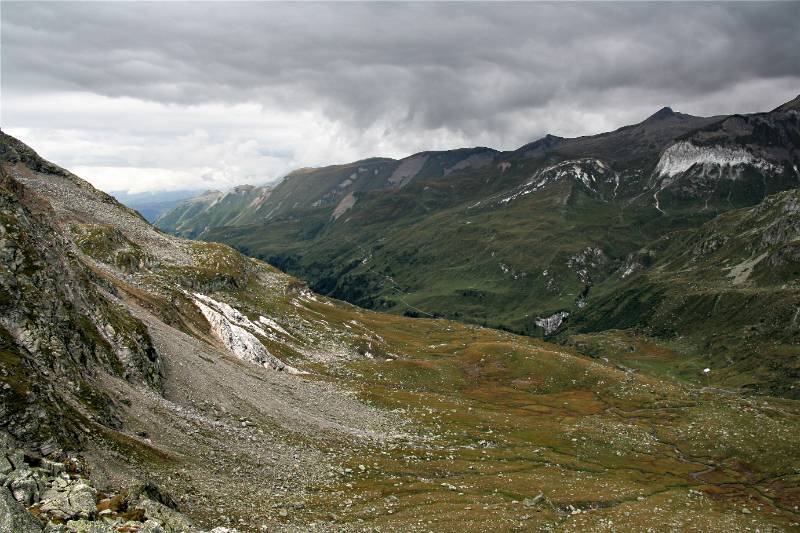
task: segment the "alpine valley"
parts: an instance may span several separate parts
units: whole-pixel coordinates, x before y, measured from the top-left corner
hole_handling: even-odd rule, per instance
[[[381,159],[293,172],[274,188],[242,186],[226,193],[208,192],[161,215],[155,228],[140,215],[5,133],[0,139],[0,533],[343,531],[788,531],[800,528],[800,283],[800,99],[767,113],[703,118],[662,110],[639,124],[598,136],[568,139],[549,136],[509,153],[482,148],[416,154],[400,161]]]
[[[291,173],[275,187],[240,186],[227,193],[209,192],[183,203],[158,218],[155,226],[177,235],[225,243],[307,281],[314,291],[371,309],[417,317],[440,317],[568,343],[586,355],[607,357],[630,368],[649,369],[678,379],[693,380],[710,367],[714,384],[800,399],[800,240],[800,96],[767,113],[696,118],[664,108],[642,122],[600,135],[568,139],[549,135],[509,153],[483,148],[419,153],[398,161],[379,158]],[[639,342],[673,355],[665,359],[640,353]]]

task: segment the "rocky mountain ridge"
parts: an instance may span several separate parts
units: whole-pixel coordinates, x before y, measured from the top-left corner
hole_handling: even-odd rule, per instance
[[[196,222],[184,219],[179,228],[174,221],[176,214],[164,216],[156,225],[165,229],[197,235],[214,227],[262,223],[284,214],[325,206],[336,211],[344,198],[352,198],[366,191],[378,189],[401,189],[415,180],[445,179],[462,171],[484,169],[487,176],[505,172],[513,165],[523,165],[526,159],[544,158],[543,164],[581,165],[581,161],[596,161],[615,172],[615,186],[622,180],[624,188],[614,190],[627,197],[649,191],[654,195],[674,184],[659,178],[683,175],[694,166],[696,171],[719,169],[723,172],[744,171],[749,167],[787,175],[786,179],[796,184],[796,153],[797,131],[796,103],[789,102],[768,113],[706,117],[695,117],[664,108],[637,124],[599,135],[569,139],[549,135],[509,153],[486,148],[459,149],[441,152],[421,152],[399,160],[375,158],[353,163],[314,169],[303,169],[289,174],[275,188],[275,196],[270,202],[261,188],[236,189],[229,194],[249,194],[250,203],[239,205],[235,220],[223,218],[221,222],[209,213],[198,216]],[[197,197],[178,210],[188,211],[188,204],[203,203],[206,209],[228,210],[216,196]],[[786,184],[777,184],[768,190],[776,191],[785,188]],[[589,168],[586,173],[590,177],[595,175]],[[725,147],[734,143],[738,148]],[[641,179],[646,174],[653,177]]]
[[[627,312],[599,313],[614,297],[621,284],[645,283],[641,275],[664,257],[663,243],[682,241],[685,232],[694,232],[726,213],[771,202],[783,192],[800,186],[800,118],[796,99],[766,113],[695,118],[665,107],[640,123],[603,134],[572,139],[549,136],[509,153],[484,148],[420,153],[399,161],[381,159],[297,172],[278,185],[260,209],[238,212],[238,223],[188,232],[201,240],[224,242],[307,280],[314,290],[373,309],[414,316],[440,316],[540,336],[558,335],[560,329],[574,331],[569,324],[581,320],[580,332],[637,328],[665,343],[689,334],[691,323],[710,324],[714,317],[677,306],[669,311],[692,319],[677,327],[653,328],[626,316]],[[768,305],[766,295],[736,332],[723,320],[711,326],[714,333],[739,340],[711,347],[714,360],[751,359],[753,373],[732,381],[785,394],[793,390],[796,372],[784,353],[794,353],[792,336],[763,352],[749,339],[764,317],[779,331],[794,331],[791,316]],[[752,277],[742,286],[720,269],[722,282],[707,288],[707,274],[691,270],[691,286],[711,291],[710,301],[735,291],[772,291],[764,277]],[[678,275],[658,290],[681,295],[686,288]],[[631,300],[622,307],[636,310],[644,288],[625,292]],[[686,350],[694,358],[709,348],[698,337]],[[792,281],[793,266],[780,269],[785,283]],[[734,227],[722,238],[735,240]],[[676,263],[660,265],[660,269],[678,268]],[[794,294],[790,282],[785,302]]]

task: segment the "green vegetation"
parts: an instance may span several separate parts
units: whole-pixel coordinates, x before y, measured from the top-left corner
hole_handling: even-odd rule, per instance
[[[235,213],[226,210],[226,223],[216,223],[213,216],[196,216],[182,233],[224,243],[308,281],[313,290],[363,307],[411,317],[443,317],[539,337],[553,335],[563,343],[572,335],[624,329],[662,345],[679,345],[680,354],[694,358],[685,368],[713,365],[720,385],[751,388],[789,396],[797,395],[797,279],[800,274],[797,215],[796,139],[800,139],[800,128],[790,105],[770,113],[708,118],[691,117],[665,109],[641,123],[592,137],[565,139],[550,136],[510,153],[481,148],[417,154],[400,161],[377,159],[292,173],[262,199]],[[705,147],[740,147],[764,163],[732,167],[711,162],[691,165],[680,173],[666,176],[654,172],[664,151],[686,141]],[[557,332],[542,326],[542,319],[563,311],[570,315]]]

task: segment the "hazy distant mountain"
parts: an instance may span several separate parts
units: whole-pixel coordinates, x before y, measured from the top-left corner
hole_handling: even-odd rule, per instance
[[[183,201],[198,195],[202,191],[196,190],[182,190],[180,191],[153,191],[131,194],[125,191],[109,191],[109,193],[122,203],[127,206],[138,211],[147,221],[152,223],[163,214],[172,209]]]

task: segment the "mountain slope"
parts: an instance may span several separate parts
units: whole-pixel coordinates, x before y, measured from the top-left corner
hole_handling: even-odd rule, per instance
[[[158,232],[136,214],[73,175],[46,162],[15,139],[0,136],[4,249],[21,251],[2,255],[4,349],[0,392],[4,413],[22,413],[0,418],[0,445],[15,464],[0,469],[2,509],[52,519],[64,484],[85,503],[65,531],[163,528],[167,531],[190,531],[225,523],[242,531],[485,530],[487,526],[509,529],[601,530],[616,522],[634,530],[689,525],[708,531],[785,530],[797,523],[800,408],[791,400],[741,395],[632,372],[543,341],[444,320],[413,319],[371,312],[313,294],[299,281],[223,245],[187,241]],[[34,425],[25,420],[58,416],[52,398],[74,408],[75,423]],[[76,464],[61,482],[45,471]]]
[[[270,187],[256,187],[244,185],[236,187],[227,193],[216,191],[207,191],[198,196],[182,202],[158,217],[159,227],[167,231],[189,237],[193,237],[211,227],[235,224],[250,210],[255,210],[268,199],[272,191]]]
[[[681,350],[700,359],[699,365],[712,367],[718,378],[731,385],[762,389],[797,398],[800,379],[800,283],[800,191],[794,189],[770,196],[757,206],[726,212],[697,229],[670,233],[648,247],[632,254],[614,282],[598,289],[593,302],[573,315],[560,337],[623,329],[635,330],[667,344],[680,345]],[[580,342],[592,345],[591,339],[581,337]],[[695,365],[685,370],[698,372]],[[681,364],[675,360],[675,371]]]
[[[374,160],[295,173],[276,186],[272,196],[256,210],[245,209],[238,214],[237,223],[215,227],[202,218],[193,221],[200,239],[226,243],[308,280],[314,290],[370,308],[415,316],[441,316],[536,335],[550,335],[577,313],[596,323],[581,326],[592,330],[629,328],[629,320],[612,321],[592,312],[597,298],[617,290],[621,277],[637,254],[644,266],[652,260],[646,252],[672,232],[691,231],[733,209],[750,207],[777,193],[800,186],[800,114],[792,101],[768,113],[697,118],[664,108],[640,123],[600,135],[570,139],[549,136],[509,153],[480,149],[418,154],[400,161]],[[789,394],[786,383],[780,383],[780,364],[775,370],[744,378]],[[757,306],[767,305],[769,288],[757,282],[751,290],[767,290]],[[733,345],[747,337],[743,332],[754,322],[731,335]],[[700,338],[688,352],[702,353],[704,342]],[[776,328],[791,327],[783,314]],[[670,331],[677,336],[689,331],[681,327]],[[750,317],[754,317],[769,310],[758,307]]]

